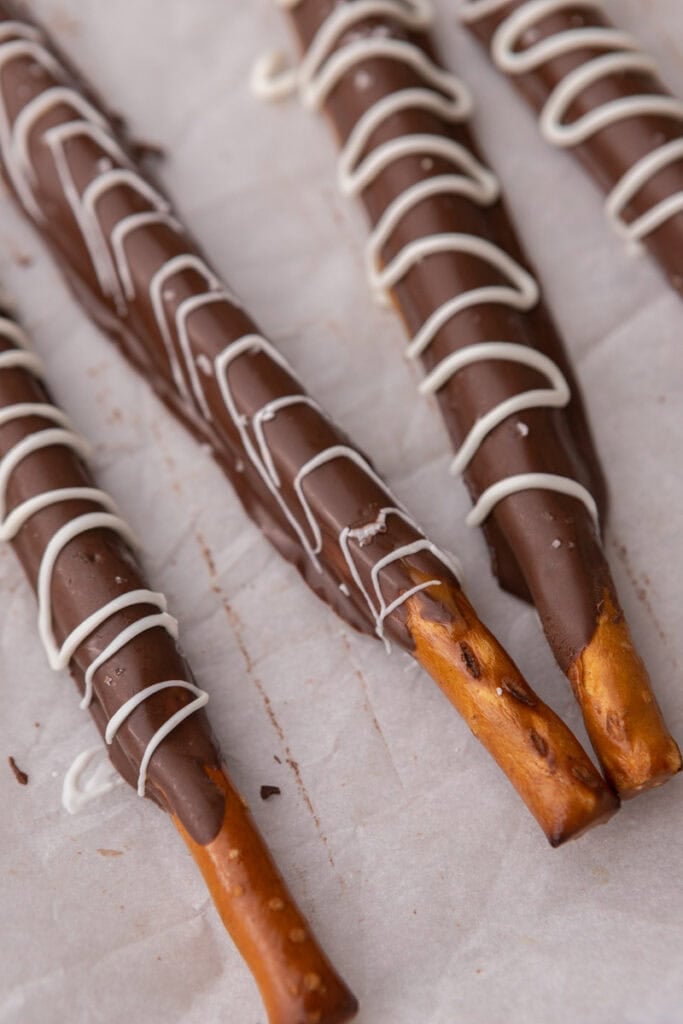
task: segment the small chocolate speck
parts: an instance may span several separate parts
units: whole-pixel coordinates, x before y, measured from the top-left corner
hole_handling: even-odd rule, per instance
[[[470,646],[464,642],[459,643],[462,660],[469,674],[475,679],[481,678],[481,669],[478,661]]]
[[[98,848],[97,853],[105,857],[118,857],[123,855],[123,851],[114,849],[102,848]]]
[[[17,782],[23,786],[27,785],[29,781],[29,777],[27,773],[20,769],[16,763],[13,756],[8,756],[8,762]]]
[[[274,761],[279,764],[282,764],[282,762],[280,758],[276,755],[274,755]]]
[[[17,250],[12,253],[13,258],[17,266],[21,268],[30,268],[33,264],[33,258],[23,251]]]
[[[270,785],[262,785],[260,788],[260,795],[262,800],[267,800],[274,796],[280,795],[281,791],[278,786]]]

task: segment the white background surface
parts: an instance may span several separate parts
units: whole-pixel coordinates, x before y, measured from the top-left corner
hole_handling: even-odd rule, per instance
[[[171,419],[76,307],[39,242],[5,198],[0,199],[0,279],[13,290],[59,399],[96,445],[95,467],[145,541],[152,584],[167,591],[200,684],[211,692],[210,712],[232,772],[324,946],[361,1000],[360,1024],[575,1024],[679,1024],[683,1019],[683,780],[628,805],[610,825],[554,853],[504,779],[427,677],[405,656],[354,635],[310,594],[247,521],[219,471]],[[362,271],[363,215],[335,193],[333,138],[324,123],[292,105],[261,108],[246,89],[252,58],[287,39],[283,20],[268,0],[35,0],[32,7],[97,88],[143,138],[160,143],[169,154],[159,174],[190,226],[313,391],[362,445],[436,540],[460,554],[475,603],[543,696],[579,731],[578,712],[542,638],[533,611],[496,590],[481,538],[464,528],[465,490],[447,477],[449,446],[434,405],[415,396],[416,375],[400,358],[405,338],[392,314],[372,307]],[[9,547],[0,551],[0,731],[1,871],[0,1020],[5,1024],[156,1022],[266,1024],[255,987],[219,922],[200,879],[168,819],[123,787],[74,819],[60,808],[61,779],[74,756],[97,737],[68,677],[51,675],[34,631],[35,603]],[[543,278],[583,384],[614,497],[607,543],[624,604],[672,729],[683,740],[681,421],[683,394],[683,307],[647,260],[629,258],[603,222],[600,197],[570,158],[545,148],[527,111],[454,23],[455,3],[440,0],[439,43],[451,67],[461,71],[479,96],[475,125],[502,177],[526,242]],[[671,86],[683,95],[683,13],[677,0],[614,0],[606,6],[657,52]],[[30,775],[30,785],[20,789],[5,762],[10,753]],[[262,783],[280,785],[283,796],[262,804],[257,793]]]

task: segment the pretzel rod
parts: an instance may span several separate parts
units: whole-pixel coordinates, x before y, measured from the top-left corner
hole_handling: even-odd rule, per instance
[[[568,838],[611,814],[618,803],[568,729],[529,691],[512,662],[475,616],[447,559],[424,535],[367,462],[305,392],[282,357],[262,335],[201,256],[159,192],[138,173],[107,120],[32,25],[1,19],[7,8],[0,3],[0,67],[4,64],[0,88],[5,120],[1,149],[6,178],[92,316],[115,340],[183,422],[212,449],[248,511],[278,550],[297,567],[311,587],[352,626],[404,647],[425,665],[476,733],[482,720],[492,723],[481,740],[506,771],[553,844]],[[513,770],[506,752],[511,747],[524,753],[527,774]],[[449,632],[448,644],[434,637],[432,658],[426,638],[438,626]],[[448,659],[435,655],[448,645]],[[536,731],[546,739],[535,745]]]
[[[83,460],[88,447],[50,397],[42,381],[42,368],[18,325],[4,313],[0,317],[0,538],[10,541],[38,598],[40,634],[52,669],[69,668],[109,749],[111,760],[124,779],[169,813],[198,863],[222,919],[256,979],[272,1024],[307,1024],[348,1020],[355,1014],[356,1001],[327,960],[284,884],[247,810],[226,775],[203,708],[209,696],[195,685],[190,669],[176,647],[177,623],[167,612],[165,597],[150,590],[131,546],[131,532],[107,494],[97,488]]]
[[[660,264],[673,287],[681,293],[683,282],[683,102],[673,97],[659,79],[657,62],[643,51],[634,37],[610,24],[600,0],[467,0],[460,9],[461,18],[488,51],[495,66],[510,77],[519,91],[540,115],[540,132],[551,145],[572,150],[607,195],[606,214],[615,231],[632,244],[643,243]]]
[[[521,596],[531,597],[539,610],[546,636],[579,701],[590,738],[607,776],[624,797],[662,783],[681,768],[680,754],[663,721],[645,669],[632,644],[600,542],[597,519],[603,491],[586,421],[561,343],[501,202],[499,182],[482,162],[465,124],[472,105],[465,84],[436,64],[425,33],[430,23],[430,6],[422,0],[361,0],[333,5],[325,0],[280,0],[288,10],[304,55],[296,71],[285,71],[270,57],[257,67],[253,85],[264,97],[277,98],[297,88],[305,106],[327,112],[342,146],[338,181],[344,194],[361,197],[374,227],[366,254],[370,281],[378,293],[391,296],[411,334],[408,357],[421,359],[427,374],[419,390],[435,395],[457,452],[451,470],[463,473],[475,504],[467,522],[484,526],[501,584]]]

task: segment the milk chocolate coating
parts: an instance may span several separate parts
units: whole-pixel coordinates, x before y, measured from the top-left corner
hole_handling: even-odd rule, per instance
[[[317,406],[298,402],[262,419],[263,433],[273,472],[267,470],[253,417],[269,403],[292,396],[306,397],[300,384],[265,340],[236,357],[220,380],[216,361],[235,343],[259,331],[231,294],[196,308],[186,317],[187,352],[183,355],[178,316],[183,303],[211,298],[206,276],[212,273],[203,261],[167,276],[156,313],[152,298],[152,282],[177,257],[200,261],[199,249],[179,224],[145,223],[126,235],[122,257],[132,291],[123,297],[123,270],[117,264],[116,296],[103,288],[83,226],[86,188],[107,177],[109,170],[127,169],[135,183],[112,183],[97,198],[89,233],[100,232],[106,252],[113,253],[115,230],[127,218],[154,212],[155,204],[144,191],[148,186],[127,155],[112,148],[117,133],[106,119],[95,135],[72,134],[59,149],[60,166],[47,140],[50,131],[75,121],[89,129],[103,115],[75,110],[74,102],[84,95],[100,107],[59,57],[61,68],[20,55],[4,64],[0,77],[0,95],[11,130],[33,100],[57,85],[67,85],[74,99],[47,105],[29,133],[28,147],[29,170],[10,166],[14,153],[9,145],[2,149],[2,170],[16,195],[18,178],[29,191],[36,209],[24,208],[50,247],[80,301],[177,416],[212,452],[233,484],[246,510],[284,557],[293,562],[312,589],[354,627],[371,634],[376,631],[381,609],[371,610],[362,588],[379,605],[373,571],[379,561],[425,538],[412,521],[393,513],[363,538],[349,538],[349,551],[359,576],[355,579],[340,546],[340,531],[373,525],[382,509],[396,508],[396,502],[365,460]],[[388,636],[410,650],[413,644],[405,622],[402,595],[415,585],[410,570],[457,585],[456,579],[433,548],[391,562],[378,570],[378,584],[385,607],[398,600],[398,607],[379,623]],[[341,446],[345,451],[302,477],[299,485],[310,511],[309,517],[295,486],[298,473],[307,462]],[[59,171],[68,175],[82,205],[76,216]],[[230,412],[220,383],[230,387],[240,422]],[[315,560],[302,542],[303,535],[313,548],[317,529],[321,546]],[[0,2],[0,28],[10,16],[10,6]],[[172,336],[168,352],[163,337],[164,324]],[[192,386],[199,379],[204,405]],[[42,54],[47,53],[45,37],[40,36]]]
[[[592,519],[578,500],[545,490],[520,492],[499,502],[484,528],[500,584],[520,596],[533,599],[560,666],[566,670],[593,636],[603,593],[616,594]],[[478,304],[450,319],[423,354],[423,365],[428,372],[450,353],[479,342],[504,339],[538,349],[557,361],[570,385],[574,399],[567,410],[537,409],[524,412],[528,436],[520,436],[513,416],[486,437],[464,476],[474,500],[492,484],[508,475],[542,472],[571,476],[587,486],[605,511],[604,487],[578,389],[550,315],[542,303],[530,312],[521,312],[502,305]],[[461,195],[439,196],[423,200],[400,220],[383,254],[386,264],[409,242],[433,233],[465,233],[493,241],[523,265],[528,266],[503,203],[484,209]],[[437,394],[440,410],[455,446],[459,446],[476,420],[507,398],[544,385],[538,372],[518,364],[491,360],[462,368]],[[399,310],[412,335],[448,299],[472,289],[505,282],[488,263],[463,253],[445,253],[417,262],[392,290]],[[342,143],[360,118],[379,98],[401,90],[425,85],[419,73],[401,61],[375,57],[355,64],[331,93],[324,107]],[[397,196],[416,182],[453,171],[451,163],[433,156],[431,169],[425,171],[419,154],[393,160],[361,194],[373,225]],[[367,150],[402,135],[422,133],[453,138],[477,155],[477,149],[466,126],[448,124],[429,111],[414,108],[387,117],[373,134]],[[289,13],[304,51],[334,6],[329,0],[304,0]],[[355,25],[352,32],[366,34],[380,27],[391,37],[411,40],[433,56],[427,38],[409,34],[395,20],[371,18]],[[364,89],[357,89],[354,78],[364,72]]]
[[[650,152],[669,142],[683,139],[683,123],[673,118],[659,115],[632,116],[602,129],[571,150],[605,192],[611,191],[629,169]],[[567,123],[571,122],[604,105],[627,97],[646,94],[671,95],[666,86],[655,75],[639,72],[624,72],[601,79],[586,87],[567,112]],[[531,72],[510,77],[514,85],[535,110],[539,111],[557,85],[571,72],[599,54],[594,50],[585,48],[553,58]],[[683,295],[683,213],[677,213],[641,240],[657,260],[675,290]],[[570,8],[535,22],[533,28],[519,37],[519,50],[562,32],[584,27],[613,27],[597,5],[594,10],[583,7]],[[664,200],[683,191],[683,160],[678,160],[653,175],[624,209],[624,220],[628,223],[643,215]],[[498,25],[515,10],[523,6],[523,0],[513,0],[494,14],[472,22],[467,26],[487,48]]]
[[[169,733],[156,748],[147,767],[145,794],[170,814],[203,873],[217,909],[258,983],[272,1024],[299,1024],[313,1020],[326,1024],[340,1024],[355,1015],[357,1002],[324,954],[285,885],[245,806],[220,766],[220,756],[204,712],[195,710]],[[148,588],[136,556],[117,531],[101,527],[77,534],[58,554],[51,577],[52,632],[60,648],[76,627],[121,595]],[[156,683],[176,680],[193,681],[190,670],[165,628],[148,628],[126,644],[94,673],[90,711],[103,737],[111,718],[132,698]],[[68,445],[53,444],[35,450],[15,464],[9,476],[3,511],[7,516],[34,497],[65,488],[95,487],[86,466]],[[147,745],[159,728],[196,696],[175,686],[149,696],[122,722],[109,749],[111,760],[128,783],[135,787]],[[48,543],[61,528],[82,515],[103,510],[103,503],[87,500],[60,500],[28,517],[11,542],[35,590]],[[147,615],[158,613],[158,605],[138,603],[107,618],[74,652],[69,669],[83,694],[86,671],[122,631]],[[45,386],[26,368],[0,366],[0,411],[25,403],[51,403]],[[55,426],[49,415],[18,415],[0,426],[0,462],[24,440]],[[14,348],[0,326],[0,354]]]
[[[148,768],[146,795],[179,819],[196,841],[205,846],[217,835],[224,813],[224,794],[208,777],[205,769],[220,767],[220,756],[203,710],[188,717],[158,746]],[[63,550],[56,562],[51,591],[55,637],[61,642],[92,613],[120,595],[148,587],[137,557],[116,532],[98,527],[76,537]],[[94,674],[94,700],[89,708],[102,735],[110,718],[130,697],[157,682],[175,679],[193,681],[190,669],[180,654],[172,637],[163,628],[154,628],[133,639]],[[70,449],[56,445],[33,452],[18,464],[10,476],[6,498],[7,512],[42,492],[63,488],[96,486],[86,466]],[[164,722],[195,697],[180,688],[163,690],[147,699],[124,721],[110,749],[111,760],[126,781],[136,788],[140,764],[149,740]],[[47,545],[58,530],[79,515],[103,509],[95,501],[62,501],[32,515],[11,543],[32,586],[36,588],[39,569]],[[137,605],[111,616],[77,648],[69,668],[82,693],[86,669],[124,628],[159,609],[154,606]],[[19,403],[44,403],[52,401],[43,384],[23,368],[0,369],[0,409]],[[0,459],[22,439],[55,424],[36,415],[0,424]],[[0,353],[13,348],[0,333]]]

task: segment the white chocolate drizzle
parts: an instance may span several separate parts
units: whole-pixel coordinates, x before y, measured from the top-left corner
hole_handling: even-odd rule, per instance
[[[62,804],[69,814],[77,814],[90,804],[113,790],[123,783],[123,779],[114,768],[108,758],[104,757],[104,749],[100,743],[79,753],[65,774],[62,789]]]
[[[563,30],[522,49],[518,48],[523,36],[547,17],[578,8],[603,13],[599,0],[528,0],[508,15],[496,29],[491,42],[491,52],[494,63],[503,72],[513,76],[531,73],[553,59],[576,52],[597,51],[594,55],[568,74],[553,90],[543,106],[540,117],[540,130],[547,141],[560,148],[569,148],[585,142],[604,129],[635,117],[664,117],[683,123],[683,102],[673,97],[652,93],[627,96],[602,104],[571,122],[567,122],[567,113],[585,89],[603,79],[630,73],[657,75],[658,63],[642,51],[637,40],[628,33],[606,26],[576,26]],[[624,211],[643,188],[663,169],[683,159],[683,137],[656,145],[626,172],[606,198],[606,213],[615,230],[628,241],[639,242],[683,209],[683,191],[679,191],[655,204],[650,210],[630,221],[624,220]],[[473,23],[504,8],[508,0],[467,0],[460,11],[464,22]]]
[[[382,514],[400,517],[420,535],[420,541],[399,548],[374,566],[372,595],[364,588],[351,543],[358,544],[358,531],[341,529],[337,541],[379,636],[384,639],[385,619],[413,595],[439,581],[422,582],[388,603],[382,595],[381,570],[418,551],[428,551],[457,576],[458,566],[448,555],[431,545],[362,455],[346,444],[336,444],[319,452],[293,471],[294,498],[285,495],[269,440],[270,429],[293,407],[306,406],[323,418],[319,404],[302,392],[291,367],[272,345],[259,335],[249,334],[233,341],[213,360],[191,348],[190,321],[197,312],[211,305],[241,308],[239,301],[203,260],[192,251],[184,251],[161,263],[145,289],[174,384],[190,413],[200,412],[204,422],[210,422],[213,414],[204,390],[210,383],[217,385],[246,457],[235,464],[241,472],[247,459],[273,498],[312,565],[322,574],[323,529],[307,493],[307,482],[335,459],[352,463],[381,490],[388,503]],[[126,249],[135,233],[163,226],[184,241],[185,233],[166,201],[135,171],[101,114],[69,84],[69,76],[43,44],[41,34],[19,22],[0,24],[0,65],[28,55],[51,76],[59,80],[31,99],[11,124],[0,94],[0,149],[11,180],[28,214],[40,225],[44,224],[36,173],[31,164],[32,147],[43,141],[50,150],[64,195],[79,230],[103,299],[113,302],[119,316],[127,312],[140,287]],[[229,379],[234,361],[260,355],[283,370],[294,380],[294,391],[271,399],[248,416],[241,412]],[[457,120],[469,111],[469,96],[459,84],[422,56],[397,41],[377,40],[380,50],[388,43],[397,56],[415,62],[434,88],[422,91],[415,101]],[[133,190],[143,207],[104,231],[98,209],[109,191],[123,187]],[[92,180],[84,187],[76,184],[70,161],[69,146],[80,137],[87,138],[103,151]],[[491,191],[492,176],[446,139],[432,151],[450,154],[472,176],[473,186],[463,176],[462,187]],[[174,277],[193,272],[204,283],[196,293],[176,304],[171,317],[167,303],[175,297]],[[69,120],[41,131],[41,118],[63,104],[74,114]],[[161,625],[173,632],[163,604],[151,600],[161,610],[130,629]],[[415,28],[426,22],[427,6],[416,0],[410,6],[409,19]],[[54,661],[65,658],[81,634],[53,652]],[[349,168],[349,179],[353,186],[359,173],[378,173],[363,165]],[[94,664],[86,679],[85,703],[91,698]],[[338,588],[346,598],[352,594],[342,579]],[[394,4],[384,0],[378,5],[387,12]],[[107,650],[114,654],[122,635]],[[67,543],[66,535],[54,545]]]
[[[289,373],[292,373],[282,356],[268,341],[259,335],[250,335],[231,344],[216,360],[215,371],[225,405],[241,438],[245,452],[279,506],[314,566],[322,573],[322,567],[318,558],[323,546],[322,531],[305,493],[305,481],[313,473],[331,461],[342,459],[352,462],[386,492],[386,487],[359,452],[347,445],[336,445],[323,450],[306,462],[294,476],[293,486],[310,531],[310,537],[284,498],[272,456],[268,448],[264,425],[274,420],[278,412],[295,405],[304,404],[320,413],[320,408],[313,398],[298,394],[285,396],[267,403],[252,415],[251,422],[239,412],[229,381],[229,367],[233,361],[247,354],[265,354]],[[372,578],[377,599],[371,597],[364,585],[348,541],[354,539],[360,548],[383,529],[388,515],[395,515],[419,532],[418,526],[403,507],[397,504],[381,509],[381,526],[371,525],[359,528],[344,527],[339,533],[338,542],[352,578],[365,601],[375,624],[375,633],[388,645],[384,633],[385,618],[416,593],[438,583],[438,580],[430,580],[407,590],[388,606],[384,603],[378,573],[382,568],[418,551],[427,550],[447,566],[459,580],[461,573],[459,563],[422,537],[416,546],[399,548],[373,565]],[[256,445],[252,440],[250,428],[256,440]],[[348,587],[341,592],[348,596]]]
[[[14,445],[0,460],[0,540],[12,541],[33,516],[46,508],[66,502],[83,501],[100,506],[101,510],[79,514],[57,530],[46,546],[39,566],[37,585],[39,634],[52,670],[65,669],[76,651],[92,633],[115,614],[129,608],[148,605],[158,609],[157,613],[143,617],[123,629],[87,667],[84,677],[84,694],[80,707],[86,710],[92,702],[94,674],[137,636],[154,628],[163,628],[175,639],[177,635],[177,622],[167,612],[166,598],[161,594],[142,589],[122,593],[89,615],[58,645],[53,630],[52,587],[57,561],[71,541],[93,529],[105,529],[116,533],[131,546],[136,543],[132,531],[119,516],[113,501],[105,492],[93,487],[59,488],[43,492],[23,501],[7,515],[6,494],[12,475],[22,462],[36,452],[55,446],[68,449],[80,457],[88,455],[89,446],[73,429],[65,414],[50,403],[24,402],[0,408],[0,426],[29,417],[36,417],[56,425],[33,431]],[[191,691],[197,697],[169,718],[152,736],[142,757],[138,781],[138,794],[144,796],[149,763],[155,751],[164,738],[186,718],[208,702],[208,695],[187,681],[171,680],[148,687],[126,702],[109,721],[105,739],[111,744],[119,727],[139,704],[162,689],[173,687]],[[35,354],[27,351],[28,341],[24,332],[10,319],[0,316],[0,336],[20,347],[0,353],[0,372],[20,368],[42,380],[42,364]],[[73,765],[65,780],[64,804],[72,813],[77,804],[78,782],[93,753],[86,752]],[[81,803],[89,801],[93,794],[88,790]]]
[[[499,246],[477,235],[445,232],[421,237],[404,245],[390,261],[383,264],[382,253],[402,219],[422,202],[439,195],[459,195],[484,208],[500,199],[498,179],[458,141],[434,134],[404,134],[367,150],[375,132],[390,117],[404,110],[427,110],[449,123],[465,122],[473,109],[470,94],[460,79],[436,65],[420,47],[411,42],[371,33],[351,33],[365,19],[388,17],[410,31],[425,30],[433,20],[429,0],[348,0],[337,4],[320,27],[297,69],[287,69],[281,55],[268,55],[255,66],[251,87],[260,98],[279,99],[296,90],[306,108],[319,110],[344,76],[363,62],[378,57],[403,63],[421,75],[425,87],[400,89],[372,104],[352,129],[340,154],[338,178],[339,189],[347,196],[359,196],[393,162],[409,156],[420,156],[424,178],[403,191],[387,208],[370,234],[365,257],[372,290],[384,298],[419,262],[441,253],[465,253],[491,266],[507,283],[478,287],[454,296],[433,312],[410,341],[405,354],[413,361],[425,353],[440,330],[462,311],[486,304],[498,304],[524,312],[535,308],[541,294],[531,274]],[[419,385],[421,394],[438,393],[462,368],[485,360],[503,360],[531,367],[547,378],[551,387],[534,389],[502,402],[473,425],[449,468],[457,475],[466,469],[487,437],[509,417],[534,408],[563,408],[571,401],[570,389],[556,362],[530,347],[500,340],[470,345],[443,358]],[[485,491],[466,520],[469,525],[480,525],[504,497],[529,489],[545,489],[578,498],[597,521],[596,502],[584,486],[570,478],[553,474],[524,473],[496,482]],[[452,163],[455,173],[427,176],[434,156]],[[279,7],[295,9],[302,0],[275,0]]]

